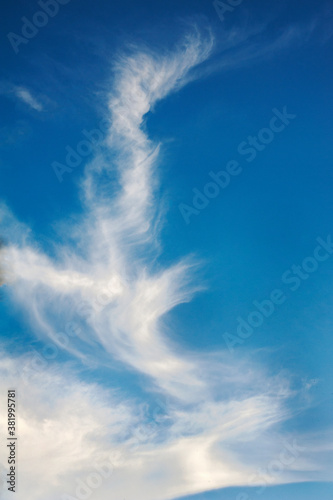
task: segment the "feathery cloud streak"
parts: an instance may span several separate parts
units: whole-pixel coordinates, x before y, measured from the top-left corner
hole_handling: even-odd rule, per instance
[[[66,321],[76,320],[81,324],[78,339],[73,338],[68,350],[86,363],[96,362],[100,353],[110,365],[115,358],[128,368],[146,376],[146,389],[168,397],[167,420],[161,427],[161,432],[134,449],[131,435],[139,423],[134,402],[113,400],[107,390],[82,384],[73,370],[66,368],[66,375],[59,374],[60,367],[46,372],[47,385],[37,373],[29,392],[40,396],[36,411],[31,405],[37,396],[22,400],[22,433],[31,437],[38,424],[37,411],[44,411],[41,436],[51,428],[55,437],[66,425],[65,416],[68,412],[68,399],[59,388],[65,385],[75,401],[68,437],[76,452],[66,453],[53,469],[46,473],[38,491],[27,492],[25,499],[57,498],[66,484],[66,491],[75,491],[75,477],[88,469],[96,454],[125,453],[125,459],[118,464],[117,473],[99,490],[99,498],[164,499],[226,486],[245,484],[265,456],[270,457],[281,441],[281,435],[267,431],[288,417],[286,399],[292,395],[288,382],[279,376],[269,377],[256,364],[230,358],[224,353],[201,355],[183,351],[169,340],[163,318],[173,307],[189,300],[200,287],[192,284],[197,264],[193,259],[186,258],[168,268],[158,269],[156,264],[160,211],[156,194],[159,145],[153,143],[142,128],[144,117],[159,100],[179,89],[192,79],[191,71],[212,54],[213,38],[202,39],[198,34],[187,38],[175,52],[160,54],[146,50],[119,57],[115,65],[116,75],[108,102],[111,126],[103,149],[115,153],[115,165],[110,165],[107,154],[99,153],[86,168],[82,186],[83,213],[79,221],[66,227],[51,257],[35,245],[28,229],[20,227],[13,235],[12,242],[1,251],[12,276],[11,297],[26,311],[35,332],[42,338],[58,342],[56,334]],[[3,356],[2,369],[6,380],[10,372],[18,373],[24,360]],[[311,465],[304,456],[302,469],[293,480],[309,480]],[[261,456],[253,457],[246,443],[263,440]],[[8,210],[2,208],[2,226],[13,226],[13,218]],[[41,441],[40,451],[34,456],[36,471],[46,452]],[[290,481],[290,472],[279,475],[275,482]],[[93,409],[97,406],[107,414],[102,422]],[[117,183],[108,179],[115,168],[118,174]],[[29,477],[29,466],[21,465],[23,477]],[[28,457],[28,436],[22,455]],[[80,433],[80,443],[73,438]],[[77,318],[78,308],[84,313]],[[80,422],[80,414],[87,417]],[[52,394],[52,403],[46,395]],[[54,451],[59,457],[60,449]]]
[[[41,103],[34,97],[32,95],[29,90],[26,89],[21,87],[15,87],[14,90],[15,95],[22,101],[33,109],[40,112],[44,109]]]

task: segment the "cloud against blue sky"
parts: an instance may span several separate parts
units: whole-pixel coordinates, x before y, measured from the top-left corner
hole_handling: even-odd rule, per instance
[[[101,22],[99,33],[73,31],[74,41],[85,39],[88,47],[77,52],[76,68],[50,44],[51,56],[42,50],[35,63],[44,79],[37,84],[27,69],[24,77],[12,76],[11,93],[1,92],[4,102],[31,123],[36,140],[4,159],[3,178],[9,183],[0,212],[2,236],[3,334],[0,361],[2,395],[15,386],[19,398],[20,476],[17,497],[27,500],[81,498],[163,500],[198,494],[238,487],[234,499],[245,500],[270,491],[273,485],[331,481],[332,427],[322,416],[322,407],[329,408],[329,347],[322,352],[317,343],[310,360],[312,324],[306,317],[309,312],[316,321],[317,336],[326,347],[331,315],[322,296],[333,297],[327,270],[332,270],[329,216],[325,210],[330,178],[324,166],[318,174],[323,185],[319,200],[307,197],[313,186],[304,141],[316,127],[303,114],[294,87],[302,82],[302,71],[289,70],[294,81],[262,97],[253,93],[259,84],[265,89],[277,77],[282,58],[292,57],[291,69],[298,58],[287,54],[308,45],[319,52],[329,41],[327,21],[316,15],[276,27],[278,17],[265,21],[259,8],[257,21],[251,21],[247,9],[226,9],[234,18],[219,32],[219,19],[213,5],[214,22],[190,14],[183,22],[174,19],[175,35],[166,33],[154,44],[155,34],[132,31],[111,41],[105,34],[104,42],[113,48],[107,55],[101,39],[105,25],[96,16],[91,23]],[[190,207],[193,194],[207,200],[209,172],[218,172],[237,157],[240,165],[245,146],[253,157],[238,177],[187,224],[179,205]],[[90,83],[91,55],[97,53],[96,60],[110,65],[94,88]],[[276,292],[290,277],[293,272],[300,284],[283,302]],[[78,6],[71,3],[60,8],[52,21],[65,25],[65,8],[71,17]],[[13,175],[32,192],[28,207],[24,196],[13,189]],[[240,324],[243,335],[236,349],[231,349],[224,333],[239,334]],[[306,231],[302,231],[306,209],[304,197],[314,205]],[[42,32],[20,47],[20,54],[41,42]],[[254,309],[265,321],[254,327],[249,319]],[[6,471],[6,449],[0,449],[2,473]],[[76,122],[78,132],[61,137]],[[12,174],[24,164],[30,174]],[[323,140],[320,147],[327,158],[331,152]],[[246,88],[251,94],[250,104],[243,104]],[[217,142],[216,122],[224,127]],[[46,74],[47,65],[53,65],[52,76]],[[77,71],[84,80],[76,87]],[[4,499],[11,497],[3,482]],[[246,488],[256,488],[250,498]],[[15,108],[16,100],[26,106]],[[82,24],[89,20],[82,12]]]

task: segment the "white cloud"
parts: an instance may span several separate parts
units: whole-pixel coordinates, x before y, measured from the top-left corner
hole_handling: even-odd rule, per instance
[[[206,401],[182,408],[174,402],[166,407],[169,419],[150,429],[145,414],[135,400],[125,399],[119,391],[103,389],[100,385],[80,381],[80,374],[69,367],[50,362],[45,366],[39,366],[26,355],[14,358],[1,352],[0,361],[0,392],[5,395],[8,387],[15,387],[17,396],[18,466],[19,488],[15,496],[20,500],[48,500],[80,498],[75,492],[79,480],[89,486],[89,476],[101,467],[108,467],[112,474],[100,482],[96,495],[100,499],[161,500],[226,486],[247,485],[259,467],[267,468],[272,461],[278,459],[285,446],[281,435],[272,431],[272,425],[281,419],[281,409],[276,397],[269,395],[267,383],[255,379],[260,373],[253,373],[253,378],[243,383],[255,386],[256,395],[217,402],[208,397]],[[278,476],[270,475],[268,485],[283,482],[325,479],[323,458],[324,454],[332,453],[332,447],[320,440],[300,437],[297,444],[301,451],[296,459],[288,452],[288,466]],[[2,473],[7,470],[5,446],[0,448],[0,460]],[[3,500],[9,500],[12,494],[3,485]],[[292,445],[294,437],[284,436],[285,440]],[[264,386],[259,395],[259,385]]]
[[[43,111],[43,107],[41,103],[34,97],[33,97],[31,93],[28,89],[21,87],[14,87],[14,92],[17,98],[18,98],[33,109],[40,112]]]
[[[165,269],[157,268],[159,204],[156,193],[159,148],[147,136],[142,127],[144,117],[159,100],[180,88],[191,79],[191,71],[210,56],[213,44],[212,38],[202,39],[197,35],[188,37],[175,52],[160,54],[143,50],[119,57],[115,66],[116,75],[109,98],[110,128],[105,146],[116,154],[116,165],[119,177],[115,196],[113,183],[107,184],[101,172],[113,168],[100,153],[87,167],[82,185],[83,214],[81,220],[67,227],[55,245],[55,257],[47,256],[34,242],[28,228],[12,229],[11,244],[1,250],[12,279],[11,297],[26,313],[34,332],[43,339],[57,343],[57,334],[70,321],[78,322],[81,330],[70,338],[67,350],[89,364],[102,362],[111,365],[116,359],[129,369],[146,377],[146,391],[167,397],[166,415],[152,431],[140,431],[140,425],[147,425],[147,419],[138,412],[137,403],[98,386],[80,382],[79,376],[56,360],[52,366],[34,370],[27,387],[17,373],[25,374],[25,359],[1,358],[2,381],[14,381],[20,395],[20,490],[17,495],[18,500],[52,500],[67,492],[74,497],[77,477],[85,480],[95,459],[104,460],[112,454],[116,466],[112,477],[101,484],[98,491],[98,499],[157,500],[228,486],[247,484],[249,477],[266,457],[271,457],[282,441],[274,426],[289,418],[285,400],[292,395],[286,380],[278,375],[271,377],[253,362],[235,359],[223,353],[201,355],[185,351],[170,340],[164,317],[175,306],[189,300],[201,287],[194,284],[197,266],[194,259],[186,258]],[[292,480],[310,480],[308,457],[303,456],[303,468]],[[9,211],[1,208],[2,228],[13,227],[14,221]],[[274,482],[290,481],[290,471],[284,471]],[[253,455],[253,446],[259,444],[262,453]],[[69,243],[66,229],[73,239]]]
[[[311,22],[300,24],[288,25],[276,35],[272,34],[272,25],[265,23],[258,23],[254,22],[245,29],[236,26],[232,30],[223,32],[217,48],[216,49],[215,57],[202,67],[197,68],[188,80],[206,77],[218,71],[228,71],[245,67],[263,62],[274,57],[282,52],[294,47],[302,46],[308,43],[310,39],[314,38],[315,31],[319,24],[318,20],[311,20]]]

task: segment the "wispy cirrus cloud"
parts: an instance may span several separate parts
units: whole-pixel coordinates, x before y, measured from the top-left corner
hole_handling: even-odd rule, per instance
[[[44,110],[44,107],[41,101],[41,99],[34,96],[32,92],[27,87],[20,85],[16,85],[3,79],[0,83],[0,94],[15,100],[18,100],[36,111],[40,112]]]
[[[144,376],[146,392],[167,397],[166,416],[158,431],[139,443],[134,439],[136,427],[145,420],[138,416],[137,402],[124,396],[120,390],[81,382],[76,370],[57,361],[41,375],[37,373],[23,393],[20,428],[23,435],[20,470],[20,482],[40,485],[38,491],[26,489],[24,500],[54,499],[66,491],[73,495],[76,477],[83,477],[95,459],[104,459],[112,453],[117,472],[99,488],[99,499],[165,499],[233,485],[245,485],[261,462],[278,450],[284,435],[278,428],[289,416],[288,401],[294,394],[286,377],[279,374],[271,376],[253,361],[237,359],[223,352],[200,354],[185,350],[169,339],[166,314],[176,306],[187,301],[203,287],[195,283],[198,262],[193,258],[183,258],[169,267],[158,265],[161,200],[157,197],[159,148],[148,136],[143,127],[144,118],[157,102],[183,86],[194,77],[193,71],[210,58],[213,48],[213,37],[203,38],[197,33],[187,36],[175,51],[161,53],[138,48],[118,57],[115,63],[115,76],[108,100],[110,125],[103,149],[114,154],[113,165],[101,151],[86,167],[82,185],[82,214],[74,224],[67,223],[54,246],[52,256],[37,247],[28,228],[17,227],[2,253],[12,277],[10,298],[25,311],[36,336],[60,347],[57,334],[66,321],[76,320],[81,325],[77,336],[72,338],[68,351],[85,363],[98,363],[102,352],[104,364],[111,366],[116,359],[126,369]],[[310,462],[311,448],[302,459],[302,467],[293,475],[290,471],[281,473],[274,482],[309,480],[315,477],[316,469]],[[1,357],[3,380],[9,380],[12,372],[16,381],[25,361],[23,357],[13,358],[7,354]],[[2,208],[2,228],[11,228],[14,222],[9,210]],[[58,460],[46,471],[43,462],[49,448]],[[32,463],[27,460],[36,433],[40,436],[39,446],[35,446]],[[261,454],[254,457],[250,444],[261,442]],[[108,174],[116,169],[118,176],[115,182]],[[83,307],[84,317],[77,315],[78,304]],[[66,428],[66,442],[60,437]],[[31,480],[34,470],[39,479]],[[47,437],[51,431],[52,443]]]
[[[206,77],[218,71],[226,71],[235,70],[257,64],[273,58],[287,50],[295,48],[302,47],[308,43],[321,43],[328,40],[323,35],[331,24],[322,19],[322,15],[317,17],[306,22],[286,25],[277,32],[274,32],[271,25],[267,22],[263,23],[253,20],[253,23],[246,23],[246,28],[242,25],[235,25],[232,29],[224,31],[220,37],[215,50],[214,57],[206,61],[206,63],[194,71],[190,79]]]
[[[23,87],[14,87],[13,91],[16,97],[33,109],[40,112],[43,111],[43,105],[33,96],[29,90]]]

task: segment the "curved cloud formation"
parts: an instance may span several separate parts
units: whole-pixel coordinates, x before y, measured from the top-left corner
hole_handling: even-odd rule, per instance
[[[29,229],[19,226],[13,232],[13,243],[2,249],[3,258],[11,274],[11,297],[27,314],[36,334],[91,366],[119,362],[127,369],[145,376],[147,390],[167,400],[162,413],[151,426],[138,403],[125,397],[119,390],[81,381],[74,369],[57,360],[45,367],[32,369],[27,356],[13,357],[3,353],[0,365],[3,380],[12,380],[20,393],[20,483],[19,500],[43,500],[83,498],[84,488],[94,490],[87,479],[96,468],[112,462],[113,473],[99,481],[98,499],[154,500],[172,498],[187,494],[234,485],[247,485],[257,468],[283,449],[283,437],[277,433],[275,425],[287,419],[286,401],[292,394],[287,381],[280,376],[268,377],[259,366],[244,360],[235,360],[223,353],[205,354],[186,352],[169,339],[163,317],[175,306],[189,300],[200,287],[193,284],[197,263],[188,257],[168,268],[157,266],[159,229],[162,216],[161,202],[156,195],[159,146],[149,139],[142,125],[145,116],[155,104],[193,79],[192,70],[210,56],[214,40],[196,35],[187,37],[174,52],[161,54],[142,50],[118,58],[115,67],[116,75],[108,101],[110,125],[103,149],[86,168],[82,186],[82,215],[74,223],[66,225],[50,256],[34,244]],[[270,483],[309,480],[312,468],[309,445],[299,458],[271,479]],[[15,222],[8,210],[2,209],[3,225],[12,226]],[[58,334],[66,326],[66,333]]]

